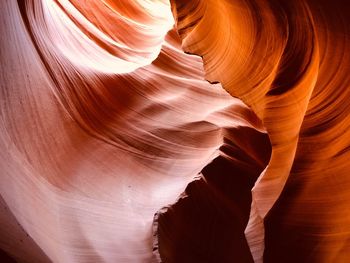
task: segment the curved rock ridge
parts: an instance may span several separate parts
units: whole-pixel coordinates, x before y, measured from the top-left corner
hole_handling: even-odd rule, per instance
[[[241,101],[232,97],[219,85],[213,85],[205,80],[202,58],[183,53],[180,38],[169,21],[170,3],[163,1],[135,1],[131,4],[124,1],[62,1],[6,0],[0,2],[1,61],[0,78],[1,93],[0,156],[0,193],[9,212],[0,225],[0,232],[12,225],[14,231],[6,229],[6,235],[0,235],[0,248],[20,262],[153,262],[152,231],[153,216],[160,208],[174,203],[178,196],[203,168],[218,156],[229,130],[243,127],[253,134],[266,134],[265,129],[257,116]],[[124,65],[130,62],[136,64],[132,71]],[[159,14],[167,6],[169,11]],[[28,237],[25,242],[21,242],[23,236]],[[9,222],[14,217],[18,222]],[[259,158],[252,154],[251,159]]]
[[[155,224],[154,241],[155,254],[159,261],[166,262],[254,262],[244,232],[248,222],[251,202],[251,190],[258,176],[266,166],[270,158],[271,146],[267,134],[258,132],[248,127],[239,127],[226,130],[224,144],[220,149],[221,154],[203,169],[195,181],[191,182],[175,204],[161,209],[156,215],[154,220]]]
[[[73,263],[132,262],[200,263],[207,262],[312,262],[350,262],[350,161],[350,50],[350,6],[346,1],[308,0],[137,0],[133,1],[115,0],[2,0],[0,4],[0,234],[0,261]]]
[[[176,21],[176,27],[182,40],[185,51],[203,56],[207,80],[221,83],[232,96],[242,99],[257,115],[262,121],[268,133],[272,146],[271,158],[267,167],[258,178],[252,191],[253,196],[249,222],[245,232],[253,256],[256,262],[261,262],[264,256],[265,262],[345,262],[349,260],[349,211],[346,207],[349,199],[348,186],[350,182],[349,147],[350,143],[349,64],[350,25],[349,16],[350,6],[343,1],[259,1],[244,0],[240,1],[212,0],[180,1],[172,0],[172,8]]]
[[[49,48],[56,58],[62,56],[71,63],[78,67],[106,73],[127,73],[149,64],[158,56],[166,34],[173,26],[174,22],[170,9],[170,4],[166,1],[149,1],[141,0],[128,3],[124,1],[91,1],[44,0],[40,1],[25,1],[22,5],[33,31],[37,31],[34,38],[46,48],[41,51]]]

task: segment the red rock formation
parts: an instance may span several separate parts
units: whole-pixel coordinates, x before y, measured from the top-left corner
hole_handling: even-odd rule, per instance
[[[143,0],[131,1],[5,0],[0,2],[0,148],[0,193],[3,198],[0,221],[0,255],[22,262],[260,262],[346,262],[350,259],[349,187],[350,183],[350,102],[349,5],[342,1],[212,0]]]
[[[265,126],[272,144],[272,156],[266,169],[260,176],[253,189],[253,197],[251,215],[246,234],[253,255],[256,261],[262,261],[264,245],[264,221],[266,226],[265,239],[265,262],[345,262],[349,260],[349,212],[347,206],[350,165],[349,140],[350,109],[349,98],[349,31],[349,5],[340,1],[251,1],[199,1],[172,1],[172,7],[177,21],[176,26],[186,51],[203,56],[207,78],[212,81],[219,81],[230,94],[241,99],[254,110]],[[274,205],[272,212],[267,214]]]

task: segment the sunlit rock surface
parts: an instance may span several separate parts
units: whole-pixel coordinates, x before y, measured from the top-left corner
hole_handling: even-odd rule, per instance
[[[181,0],[126,1],[118,0],[2,0],[0,4],[0,195],[0,258],[5,262],[220,262],[344,262],[350,261],[350,50],[350,6],[346,1],[286,0]]]
[[[214,81],[219,81],[230,94],[241,99],[253,110],[262,121],[268,133],[272,147],[271,159],[252,190],[253,197],[250,218],[246,231],[246,236],[255,261],[261,262],[264,253],[265,262],[345,262],[349,260],[350,234],[350,216],[348,207],[350,179],[350,133],[349,72],[350,68],[349,35],[350,5],[343,1],[209,1],[172,1],[172,7],[177,21],[176,25],[186,51],[203,56],[207,79]],[[265,226],[265,247],[264,244],[264,224]]]

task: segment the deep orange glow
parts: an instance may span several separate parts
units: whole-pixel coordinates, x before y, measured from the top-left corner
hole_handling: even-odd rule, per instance
[[[311,0],[134,0],[1,0],[0,5],[0,180],[0,257],[19,262],[58,262],[67,263],[90,262],[164,262],[169,263],[224,262],[349,262],[350,256],[350,5],[343,1]]]

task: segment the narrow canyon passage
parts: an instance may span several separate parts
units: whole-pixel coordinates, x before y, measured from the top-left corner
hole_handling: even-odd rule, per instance
[[[170,0],[85,0],[2,0],[0,4],[0,206],[0,256],[10,262],[52,262],[67,263],[90,262],[164,262],[169,263],[224,262],[346,262],[350,260],[350,44],[350,6],[346,1],[308,0]]]

